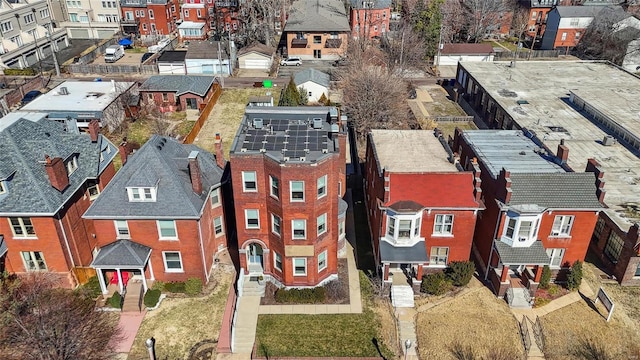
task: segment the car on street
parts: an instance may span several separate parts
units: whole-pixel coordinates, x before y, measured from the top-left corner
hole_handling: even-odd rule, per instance
[[[22,98],[21,103],[23,106],[32,101],[39,96],[42,95],[42,92],[38,90],[32,90],[25,94],[26,95]]]
[[[281,60],[280,63],[281,66],[300,66],[301,64],[301,59],[298,57],[288,57],[288,58]]]

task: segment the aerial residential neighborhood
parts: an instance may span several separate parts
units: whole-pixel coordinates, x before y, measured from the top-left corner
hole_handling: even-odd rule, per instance
[[[219,359],[589,360],[632,359],[640,357],[640,224],[640,104],[640,9],[635,2],[483,0],[271,0],[267,1],[161,0],[0,0],[0,247],[0,359],[94,360]]]

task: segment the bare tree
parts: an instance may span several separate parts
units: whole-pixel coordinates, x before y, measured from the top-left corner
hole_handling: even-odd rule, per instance
[[[133,86],[130,86],[131,82],[129,81],[120,81],[114,83],[113,93],[118,97],[102,112],[102,127],[106,126],[109,132],[112,132],[121,125],[127,116],[136,118],[138,113],[134,109],[139,96],[137,83],[134,82]]]
[[[288,1],[284,0],[246,0],[242,6],[242,18],[244,22],[241,27],[243,35],[245,36],[245,43],[259,42],[271,46],[277,45],[275,37],[276,31],[275,25],[280,19],[284,12],[288,11]]]
[[[81,291],[58,289],[56,281],[49,273],[32,273],[27,276],[19,278],[5,274],[0,280],[0,351],[3,359],[72,360],[76,359],[93,360],[109,359],[114,355],[108,345],[111,339],[119,334],[115,322],[107,313],[95,311],[95,302]]]
[[[420,68],[424,65],[425,47],[424,42],[420,36],[408,22],[403,22],[400,28],[392,35],[385,36],[381,42],[381,49],[386,53],[387,67],[393,73],[403,75],[404,71],[408,69],[416,69]]]
[[[519,41],[523,40],[523,36],[527,30],[529,25],[529,10],[517,2],[514,3],[511,25],[511,31],[513,36],[517,37]]]
[[[471,41],[476,43],[481,41],[486,34],[498,30],[501,26],[501,19],[507,8],[504,0],[464,0],[464,5],[467,9],[469,18],[469,24],[467,37],[467,41]]]
[[[466,40],[466,35],[468,24],[468,17],[465,9],[459,0],[445,0],[441,8],[443,20],[442,21],[442,39],[444,43],[451,43]]]

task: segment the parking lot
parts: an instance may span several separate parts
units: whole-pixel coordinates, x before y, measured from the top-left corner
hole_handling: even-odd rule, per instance
[[[143,52],[135,53],[129,52],[125,52],[124,57],[112,64],[121,65],[140,65],[141,59],[144,54]],[[104,58],[104,54],[102,54],[93,61],[93,64],[105,64]]]
[[[302,60],[301,66],[279,66],[278,77],[289,77],[300,71],[310,68],[313,68],[317,70],[331,74],[331,72],[335,71],[335,67],[331,66],[334,64],[335,60]]]

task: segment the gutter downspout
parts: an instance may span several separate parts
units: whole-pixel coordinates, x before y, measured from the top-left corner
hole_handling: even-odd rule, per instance
[[[71,264],[73,268],[75,268],[75,264],[70,248],[67,236],[66,235],[61,219],[58,216],[58,222],[61,229],[61,230],[67,251],[70,258]],[[77,279],[75,279],[76,281],[77,283]]]
[[[500,210],[495,229],[492,241],[492,245],[491,246],[489,260],[487,264],[484,280],[486,281],[488,277],[488,274],[491,267],[491,263],[494,246],[499,227],[499,225],[501,221],[503,213],[503,210]]]
[[[209,274],[207,271],[207,266],[205,257],[204,253],[204,249],[202,241],[202,236],[201,221],[199,218],[197,222],[198,223],[199,243],[201,251],[201,256],[203,263],[204,272],[207,284],[209,281]]]

